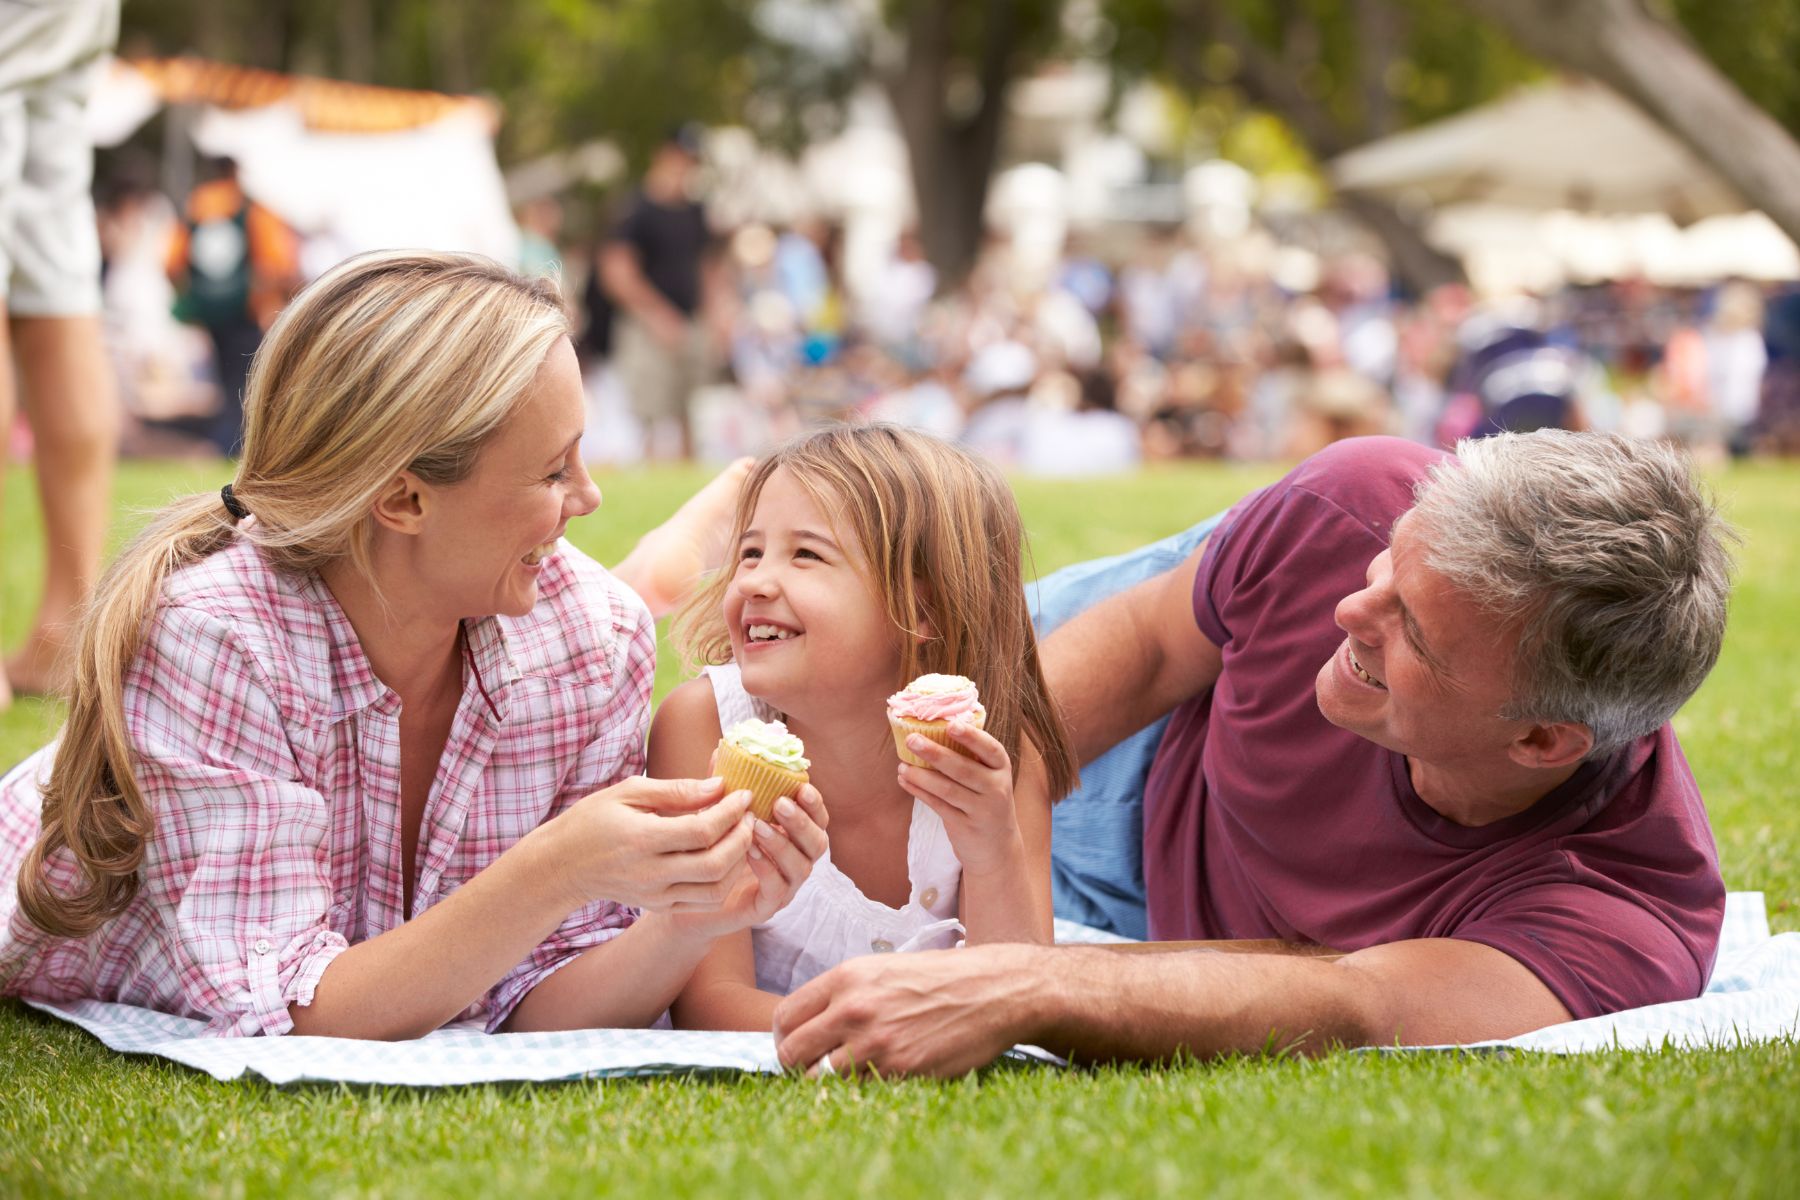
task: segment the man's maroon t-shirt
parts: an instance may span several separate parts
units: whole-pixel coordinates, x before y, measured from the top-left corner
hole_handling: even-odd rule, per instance
[[[1724,890],[1701,796],[1669,725],[1600,760],[1592,761],[1526,812],[1481,828],[1459,826],[1428,807],[1412,789],[1405,757],[1328,723],[1316,704],[1315,677],[1344,638],[1333,619],[1337,601],[1358,589],[1430,463],[1450,457],[1398,439],[1368,438],[1339,443],[1303,463],[1284,480],[1244,500],[1208,542],[1196,580],[1193,603],[1200,630],[1222,650],[1223,668],[1215,687],[1176,710],[1157,752],[1145,792],[1144,860],[1150,935],[1157,939],[1275,938],[1310,941],[1348,951],[1405,939],[1451,937],[1496,947],[1534,971],[1577,1018],[1698,995],[1709,978],[1723,916]]]

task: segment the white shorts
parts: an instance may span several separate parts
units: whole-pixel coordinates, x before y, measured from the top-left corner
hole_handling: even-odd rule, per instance
[[[0,0],[0,299],[11,314],[27,316],[74,316],[98,313],[100,256],[91,197],[92,151],[84,120],[87,101],[117,34],[119,0]]]

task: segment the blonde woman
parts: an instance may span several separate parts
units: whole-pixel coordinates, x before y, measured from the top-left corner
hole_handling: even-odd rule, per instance
[[[410,1037],[459,1019],[508,1030],[651,1023],[666,1009],[715,938],[765,919],[792,895],[826,845],[817,792],[778,830],[752,823],[745,792],[722,797],[718,781],[641,779],[655,655],[651,619],[641,600],[561,539],[568,522],[597,508],[601,496],[577,455],[584,413],[580,381],[555,288],[467,256],[398,252],[350,259],[302,293],[273,327],[252,372],[244,458],[230,486],[171,504],[108,572],[80,628],[69,719],[59,739],[0,782],[0,993],[113,1000],[208,1020],[210,1033]]]

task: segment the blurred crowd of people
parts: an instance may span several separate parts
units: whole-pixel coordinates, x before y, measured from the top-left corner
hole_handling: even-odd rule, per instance
[[[1056,263],[1025,262],[1009,237],[993,234],[965,282],[943,289],[913,230],[902,231],[883,262],[850,287],[841,228],[824,220],[712,230],[698,194],[701,131],[686,126],[670,135],[644,176],[579,249],[562,243],[562,207],[551,197],[521,207],[521,270],[563,275],[592,398],[587,453],[595,462],[697,457],[717,461],[762,450],[801,428],[831,419],[893,420],[969,443],[1011,468],[1046,474],[1105,473],[1165,458],[1296,459],[1340,437],[1389,432],[1436,445],[1492,429],[1563,425],[1679,439],[1703,456],[1800,452],[1800,295],[1738,280],[1699,290],[1626,282],[1567,289],[1553,296],[1482,303],[1454,285],[1415,300],[1398,299],[1380,260],[1359,252],[1319,261],[1297,273],[1265,234],[1210,244],[1173,225],[1073,232]],[[121,179],[101,189],[99,210],[108,339],[131,423],[128,453],[230,452],[241,429],[241,388],[250,354],[285,296],[319,268],[303,243],[242,194],[226,162],[179,208],[150,186]]]
[[[1178,227],[1073,233],[1052,269],[1022,262],[1009,239],[994,235],[966,282],[943,290],[913,231],[902,232],[885,264],[853,292],[845,280],[841,229],[824,221],[707,234],[689,187],[698,152],[674,137],[601,242],[586,297],[584,350],[595,407],[593,458],[698,454],[714,460],[757,451],[803,426],[832,419],[893,420],[966,442],[1019,471],[1067,475],[1124,470],[1148,458],[1296,459],[1342,437],[1387,432],[1438,445],[1504,428],[1598,428],[1681,440],[1705,457],[1800,450],[1792,378],[1800,378],[1800,295],[1733,280],[1707,289],[1670,289],[1629,282],[1568,289],[1551,296],[1478,304],[1465,287],[1443,287],[1416,301],[1398,299],[1378,258],[1352,253],[1318,264],[1313,278],[1296,281],[1277,255],[1200,242]],[[673,260],[680,286],[662,288]],[[577,271],[584,255],[562,256]]]

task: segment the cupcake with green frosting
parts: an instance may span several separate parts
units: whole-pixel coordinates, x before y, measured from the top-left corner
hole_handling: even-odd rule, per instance
[[[774,803],[783,796],[793,797],[808,780],[809,760],[805,757],[802,740],[788,731],[783,723],[746,719],[724,731],[714,764],[714,771],[724,779],[727,791],[747,790],[752,793],[751,811],[761,820],[770,821]]]

